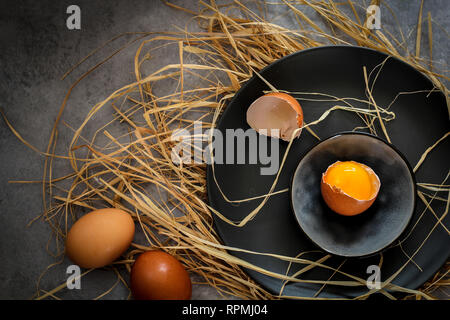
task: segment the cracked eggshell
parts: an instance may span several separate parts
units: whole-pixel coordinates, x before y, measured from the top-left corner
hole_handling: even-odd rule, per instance
[[[302,127],[303,123],[303,112],[301,107],[297,100],[288,94],[279,92],[273,92],[264,95],[255,100],[250,106],[247,111],[247,122],[256,132],[270,136],[280,138],[285,141],[289,141],[292,135],[295,130]],[[271,129],[279,129],[279,136],[271,132]],[[302,130],[299,130],[294,137],[299,137]]]
[[[351,197],[338,187],[329,184],[324,180],[330,168],[340,162],[339,160],[328,167],[326,171],[322,174],[321,185],[321,193],[324,200],[330,209],[341,215],[348,216],[352,216],[357,215],[365,211],[373,204],[377,197],[381,186],[381,183],[379,178],[371,168],[363,164],[359,163],[368,173],[371,179],[374,191],[371,197],[366,200],[362,200]]]

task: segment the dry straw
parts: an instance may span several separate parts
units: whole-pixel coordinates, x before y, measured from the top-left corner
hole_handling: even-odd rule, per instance
[[[199,12],[194,12],[170,3],[164,4],[189,13],[203,31],[191,32],[186,28],[164,33],[128,33],[117,36],[88,56],[66,73],[65,77],[108,44],[126,36],[133,39],[80,77],[70,88],[58,113],[47,149],[41,153],[45,158],[45,168],[41,182],[45,212],[39,217],[51,226],[56,246],[55,257],[63,257],[65,235],[82,207],[88,210],[107,206],[125,209],[136,221],[145,238],[144,243],[133,243],[131,250],[111,267],[117,275],[117,282],[97,298],[105,296],[119,283],[128,286],[116,267],[123,265],[129,271],[136,255],[146,250],[160,249],[169,252],[181,261],[192,274],[198,274],[201,283],[209,284],[225,295],[229,294],[245,299],[304,298],[283,296],[285,285],[292,282],[321,284],[321,288],[313,298],[321,299],[319,294],[326,285],[367,287],[365,280],[327,265],[328,254],[315,261],[298,256],[290,257],[270,253],[254,252],[224,246],[213,228],[213,215],[239,227],[249,223],[274,193],[278,174],[268,194],[257,197],[261,203],[241,221],[231,221],[207,204],[205,185],[205,164],[174,164],[170,157],[175,143],[170,137],[178,127],[193,131],[194,120],[201,120],[204,129],[214,127],[221,112],[242,84],[264,67],[282,57],[302,49],[331,44],[352,44],[375,49],[405,61],[429,77],[436,88],[443,90],[448,100],[447,76],[437,72],[433,61],[420,57],[422,16],[422,5],[417,30],[415,54],[409,53],[403,31],[399,40],[385,30],[369,30],[365,25],[366,18],[357,14],[366,11],[351,1],[336,2],[326,1],[234,2],[218,6],[213,0],[208,3],[199,0]],[[137,41],[141,41],[134,58],[135,81],[113,92],[104,100],[94,106],[74,133],[67,155],[55,155],[59,125],[68,125],[60,120],[73,88],[89,74],[119,52],[128,48]],[[406,293],[409,298],[431,299],[433,292],[449,285],[449,263],[418,291],[399,287],[391,282],[416,255],[436,228],[448,229],[442,222],[448,212],[450,193],[447,178],[435,184],[418,182],[418,195],[427,207],[421,215],[434,214],[436,223],[426,238],[400,269],[382,284],[380,290],[371,290],[357,298],[364,299],[377,291],[392,299],[394,292]],[[367,100],[331,96],[326,93],[307,93],[315,101],[333,101],[337,104],[316,120],[304,126],[311,134],[320,139],[313,126],[338,110],[355,113],[360,117],[362,126],[353,130],[365,129],[391,140],[384,124],[396,118],[390,107],[401,94],[413,94],[424,91],[400,93],[389,106],[378,106],[371,93],[385,61],[373,70],[361,70],[366,86]],[[231,255],[237,251],[268,256],[290,262],[289,266],[299,262],[306,266],[294,275],[274,273]],[[143,70],[150,59],[149,51],[169,47],[177,51],[180,60],[146,75]],[[285,281],[282,290],[277,294],[269,293],[244,273],[242,266]],[[267,20],[266,13],[272,8],[282,6],[298,22],[297,30],[287,29]],[[326,281],[310,280],[298,276],[313,268],[325,268],[341,274],[346,280],[335,281],[331,278]],[[65,177],[54,178],[52,169],[53,159],[65,159],[74,171]],[[63,284],[48,292],[38,287],[36,298],[58,298],[57,293],[64,288]],[[111,120],[105,125],[96,124],[95,116],[103,109],[111,110]],[[447,138],[448,132],[425,152],[413,170],[418,169],[431,151]],[[430,59],[432,51],[432,17],[427,14]],[[321,18],[327,27],[322,27],[306,14],[305,8]],[[89,125],[98,128],[92,137],[83,137],[83,129]],[[437,201],[446,203],[445,213],[436,212],[431,205]],[[118,123],[122,124],[124,134],[114,135],[109,128]],[[169,83],[176,88],[167,94],[156,94]],[[36,150],[7,122],[8,126],[21,141]],[[353,102],[365,102],[368,107],[364,109],[352,106]],[[251,199],[230,199],[223,195],[228,202],[243,202]],[[382,3],[391,14],[394,21],[396,16],[387,5]],[[280,172],[292,142],[292,138],[281,165]],[[68,181],[70,188],[63,188],[60,184]],[[99,145],[100,136],[108,141]],[[290,92],[299,97],[305,93]],[[375,123],[383,130],[377,133]],[[350,12],[354,15],[350,18],[345,12]],[[278,90],[268,83],[272,91]]]

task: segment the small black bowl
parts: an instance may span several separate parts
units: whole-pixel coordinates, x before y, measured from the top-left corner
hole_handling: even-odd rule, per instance
[[[416,200],[416,185],[414,175],[410,166],[404,156],[390,144],[377,137],[364,133],[344,132],[322,141],[312,148],[300,161],[294,174],[291,187],[291,202],[294,214],[302,230],[315,244],[328,253],[346,257],[358,257],[372,255],[386,248],[400,236],[410,221],[414,212]],[[322,197],[320,188],[322,175],[330,165],[339,160],[344,161],[354,161],[362,163],[372,168],[381,180],[381,187],[377,198],[370,208],[357,216],[343,216],[334,212],[327,206]]]

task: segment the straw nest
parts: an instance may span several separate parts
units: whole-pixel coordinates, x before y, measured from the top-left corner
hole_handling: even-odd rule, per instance
[[[399,40],[386,30],[369,30],[365,25],[366,18],[357,14],[363,10],[351,1],[336,3],[332,1],[307,1],[253,2],[245,4],[237,0],[229,4],[218,6],[213,0],[208,3],[199,0],[199,12],[194,12],[170,3],[164,4],[193,15],[191,23],[203,31],[190,32],[187,27],[174,32],[124,34],[111,39],[109,44],[124,36],[132,36],[132,40],[80,77],[69,90],[59,111],[46,152],[37,150],[26,142],[11,124],[6,122],[19,139],[45,157],[45,168],[42,181],[44,212],[39,218],[51,226],[57,249],[55,255],[61,257],[64,253],[64,239],[71,224],[81,212],[106,206],[120,208],[132,215],[144,237],[143,243],[133,243],[129,251],[110,268],[117,274],[117,282],[127,286],[127,282],[117,270],[124,267],[129,271],[136,255],[146,250],[162,249],[168,252],[181,261],[190,273],[197,274],[201,283],[209,284],[225,295],[229,294],[245,299],[271,299],[284,298],[283,293],[271,294],[243,273],[242,266],[290,282],[308,282],[299,274],[314,268],[326,268],[343,273],[326,265],[327,255],[317,261],[266,253],[279,259],[307,265],[294,276],[272,273],[230,254],[243,249],[226,247],[213,229],[213,217],[226,218],[208,206],[206,199],[204,164],[174,164],[170,157],[175,143],[170,137],[179,127],[192,132],[195,119],[202,121],[203,129],[213,128],[221,112],[242,84],[264,67],[282,57],[302,49],[331,44],[352,44],[375,49],[407,62],[428,76],[437,88],[444,92],[448,102],[447,76],[438,71],[432,60],[432,19],[430,14],[425,19],[420,11],[417,28],[415,53],[407,49],[408,39],[401,31]],[[59,121],[73,88],[90,73],[116,54],[141,41],[134,57],[134,69],[135,81],[113,92],[104,100],[94,105],[74,134],[66,155],[55,154],[59,126],[69,124]],[[322,94],[316,98],[336,100],[336,106],[324,113],[319,119],[305,125],[311,134],[318,136],[313,127],[338,109],[356,113],[361,119],[361,127],[390,140],[384,122],[395,120],[395,113],[389,110],[389,106],[379,106],[372,97],[368,79],[376,79],[378,73],[363,69],[367,92],[367,109],[354,108],[349,100]],[[426,238],[404,266],[382,284],[380,290],[370,290],[358,298],[363,299],[377,291],[393,299],[393,292],[406,293],[408,298],[431,299],[434,291],[449,284],[449,263],[418,291],[395,286],[392,281],[408,263],[413,263]],[[430,234],[437,228],[449,229],[441,222],[448,212],[450,194],[447,177],[433,184],[418,183],[418,196],[428,209],[422,214],[435,214],[437,222]],[[177,50],[180,59],[146,75],[143,70],[151,61],[152,52],[163,48]],[[265,19],[267,10],[275,6],[286,6],[287,13],[296,19],[298,26],[297,30],[287,29]],[[366,286],[365,280],[345,273],[346,281],[319,281],[323,286]],[[70,164],[73,172],[67,176],[54,178],[52,164],[55,158],[64,159]],[[421,57],[421,29],[428,28],[428,58]],[[270,194],[260,196],[261,202],[245,219],[236,223],[241,226],[249,222],[269,198]],[[56,293],[64,288],[63,284],[51,290],[44,291],[38,288],[37,298],[56,297]],[[431,151],[447,138],[448,132],[425,152],[413,170],[418,169]],[[101,125],[97,124],[95,115],[108,109],[111,121]],[[442,213],[435,212],[430,204],[433,200],[446,202],[446,210]],[[303,8],[307,8],[322,19],[323,25],[317,24],[305,14]],[[93,137],[83,137],[83,129],[89,126],[97,128]],[[168,93],[159,94],[165,83],[175,84],[176,89]],[[77,64],[64,77],[101,50],[103,45]],[[382,127],[382,132],[376,132],[375,123]],[[395,19],[395,15],[387,5],[382,3]],[[69,181],[69,189],[59,186]],[[108,288],[100,297],[109,293],[114,288]],[[117,124],[123,132],[117,135]]]

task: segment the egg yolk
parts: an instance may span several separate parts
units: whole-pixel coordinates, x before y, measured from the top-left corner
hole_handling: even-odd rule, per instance
[[[339,162],[329,168],[324,178],[325,182],[330,185],[338,188],[351,197],[360,200],[367,200],[372,197],[374,190],[371,177],[365,168],[359,163],[352,161],[347,161],[343,162]]]

